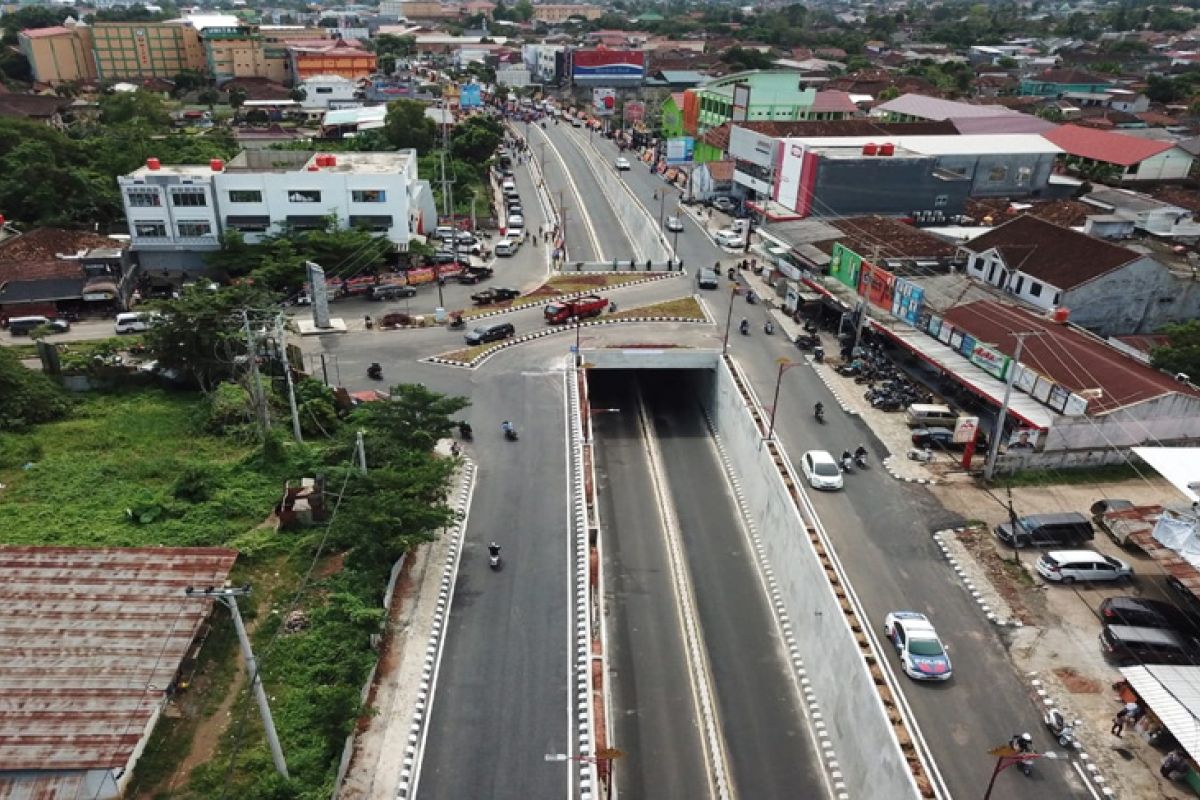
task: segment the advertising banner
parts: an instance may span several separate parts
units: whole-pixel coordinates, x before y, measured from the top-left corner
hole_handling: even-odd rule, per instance
[[[732,122],[745,121],[748,119],[748,112],[750,101],[750,86],[747,84],[735,84],[733,92]]]
[[[592,104],[593,113],[597,116],[611,116],[615,112],[616,104],[616,90],[610,87],[597,87],[592,90],[593,97]]]
[[[894,316],[910,325],[916,326],[921,315],[923,305],[924,289],[916,284],[905,279],[897,277],[895,283],[892,307],[891,311]]]
[[[859,283],[859,275],[863,262],[861,256],[837,242],[833,247],[830,263],[830,275],[849,287],[856,289]]]
[[[467,84],[461,87],[459,98],[459,108],[466,109],[478,108],[483,106],[481,87],[479,84]]]
[[[577,83],[603,83],[611,85],[615,82],[621,85],[641,82],[645,74],[645,51],[634,50],[580,49],[572,53],[572,79]]]
[[[695,140],[691,137],[679,137],[668,139],[666,143],[666,161],[668,165],[677,165],[688,164],[693,161]]]
[[[645,104],[640,101],[631,101],[624,104],[623,115],[626,122],[638,122],[645,118]]]
[[[891,272],[881,267],[864,262],[863,267],[863,273],[859,292],[873,305],[879,308],[890,311],[892,307],[895,278]]]
[[[1010,358],[995,348],[981,343],[976,343],[968,358],[972,363],[1001,380],[1006,378],[1011,362]]]
[[[952,439],[956,443],[965,443],[974,441],[979,429],[979,417],[957,417]]]

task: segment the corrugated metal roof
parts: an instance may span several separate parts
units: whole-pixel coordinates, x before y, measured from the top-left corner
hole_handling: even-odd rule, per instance
[[[217,548],[134,548],[0,547],[0,740],[0,764],[6,770],[77,770],[124,767],[148,727],[212,603],[184,596],[186,586],[222,586],[236,558],[236,551]]]
[[[1193,759],[1200,759],[1200,666],[1149,665],[1120,668],[1121,673],[1140,697]]]
[[[961,119],[971,117],[1003,116],[1016,113],[1007,107],[999,105],[980,105],[959,102],[910,93],[905,94],[877,106],[872,113],[877,115],[883,112],[914,116],[937,121],[949,119]]]

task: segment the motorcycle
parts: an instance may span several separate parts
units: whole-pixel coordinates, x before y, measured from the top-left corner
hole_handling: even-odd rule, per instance
[[[462,316],[456,315],[451,317],[448,327],[451,329],[460,329],[465,328],[465,321]]]
[[[774,323],[768,320],[764,324],[764,333],[768,335],[772,335],[775,331]]]
[[[517,432],[514,427],[510,427],[504,430],[504,436],[507,441],[513,442],[518,441],[518,436]]]
[[[930,463],[933,459],[933,453],[931,449],[927,447],[923,449],[911,448],[907,454],[908,459],[922,463]]]
[[[382,367],[378,362],[372,364],[368,367],[367,374],[370,379],[377,380],[381,380],[383,376],[382,373]]]
[[[489,558],[489,567],[494,571],[499,571],[501,564],[500,547],[494,543],[488,546]]]
[[[736,273],[734,267],[729,267],[727,271],[727,279],[731,281],[736,281]]]
[[[799,350],[811,350],[820,345],[820,340],[818,336],[809,334],[804,334],[796,336],[795,344]]]
[[[853,458],[847,454],[842,457],[841,462],[841,468],[844,473],[849,474],[853,472],[854,462]]]
[[[855,453],[854,460],[855,465],[861,470],[865,470],[867,467],[867,453]]]
[[[1075,742],[1075,730],[1080,724],[1081,720],[1068,721],[1060,710],[1051,708],[1044,716],[1044,723],[1062,747],[1072,747]]]
[[[744,335],[749,335],[750,330],[748,321],[743,319],[739,326],[740,333]]]
[[[813,348],[813,358],[816,363],[823,363],[824,355],[824,351],[822,347],[818,346]]]
[[[374,326],[374,322],[371,316],[367,315],[364,319],[365,328],[370,331]]]
[[[758,297],[754,291],[751,290],[746,292],[746,302],[752,305],[758,303]]]
[[[824,412],[823,407],[818,406],[814,410],[814,416],[817,422],[823,424],[824,422]]]
[[[466,422],[459,422],[458,426],[460,437],[465,441],[471,441],[473,438],[473,430],[471,425]]]

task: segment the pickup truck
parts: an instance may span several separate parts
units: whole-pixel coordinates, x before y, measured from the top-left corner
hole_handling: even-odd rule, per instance
[[[486,305],[496,302],[500,302],[513,299],[520,295],[519,290],[508,288],[489,288],[477,293],[471,295],[471,300],[478,305]]]
[[[494,269],[486,266],[469,266],[460,273],[457,277],[460,284],[475,284],[494,275]]]
[[[608,300],[594,295],[552,304],[545,307],[544,314],[546,321],[551,324],[557,324],[565,322],[574,317],[581,319],[600,315],[608,305]]]

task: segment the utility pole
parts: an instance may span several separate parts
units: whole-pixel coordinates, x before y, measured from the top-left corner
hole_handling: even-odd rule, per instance
[[[185,589],[185,595],[194,598],[212,599],[222,603],[229,609],[233,621],[264,727],[265,733],[276,771],[285,778],[289,777],[284,756],[273,721],[268,698],[261,681],[259,667],[237,605],[236,598],[240,596],[248,596],[252,590],[249,584],[241,587],[226,588],[222,587],[208,587],[200,590],[190,586]]]
[[[243,310],[244,331],[247,341],[248,354],[251,382],[250,390],[259,422],[261,439],[265,441],[269,433],[271,421],[265,395],[262,389],[261,378],[258,366],[258,342],[256,332],[252,329],[248,313]]]
[[[365,454],[365,443],[363,430],[359,430],[356,434],[356,454],[360,471],[365,475],[368,471]]]
[[[998,412],[991,440],[984,473],[985,480],[991,481],[993,477],[1001,438],[1003,434],[1009,406],[1010,398],[1021,354],[1027,337],[1043,335],[1041,331],[1026,331],[1013,334],[1017,342],[1007,380],[1002,402]]]
[[[294,438],[299,443],[303,443],[303,440],[295,394],[294,384],[287,355],[286,344],[283,337],[284,327],[283,314],[276,315],[275,337],[279,347],[281,361],[286,381]]]

